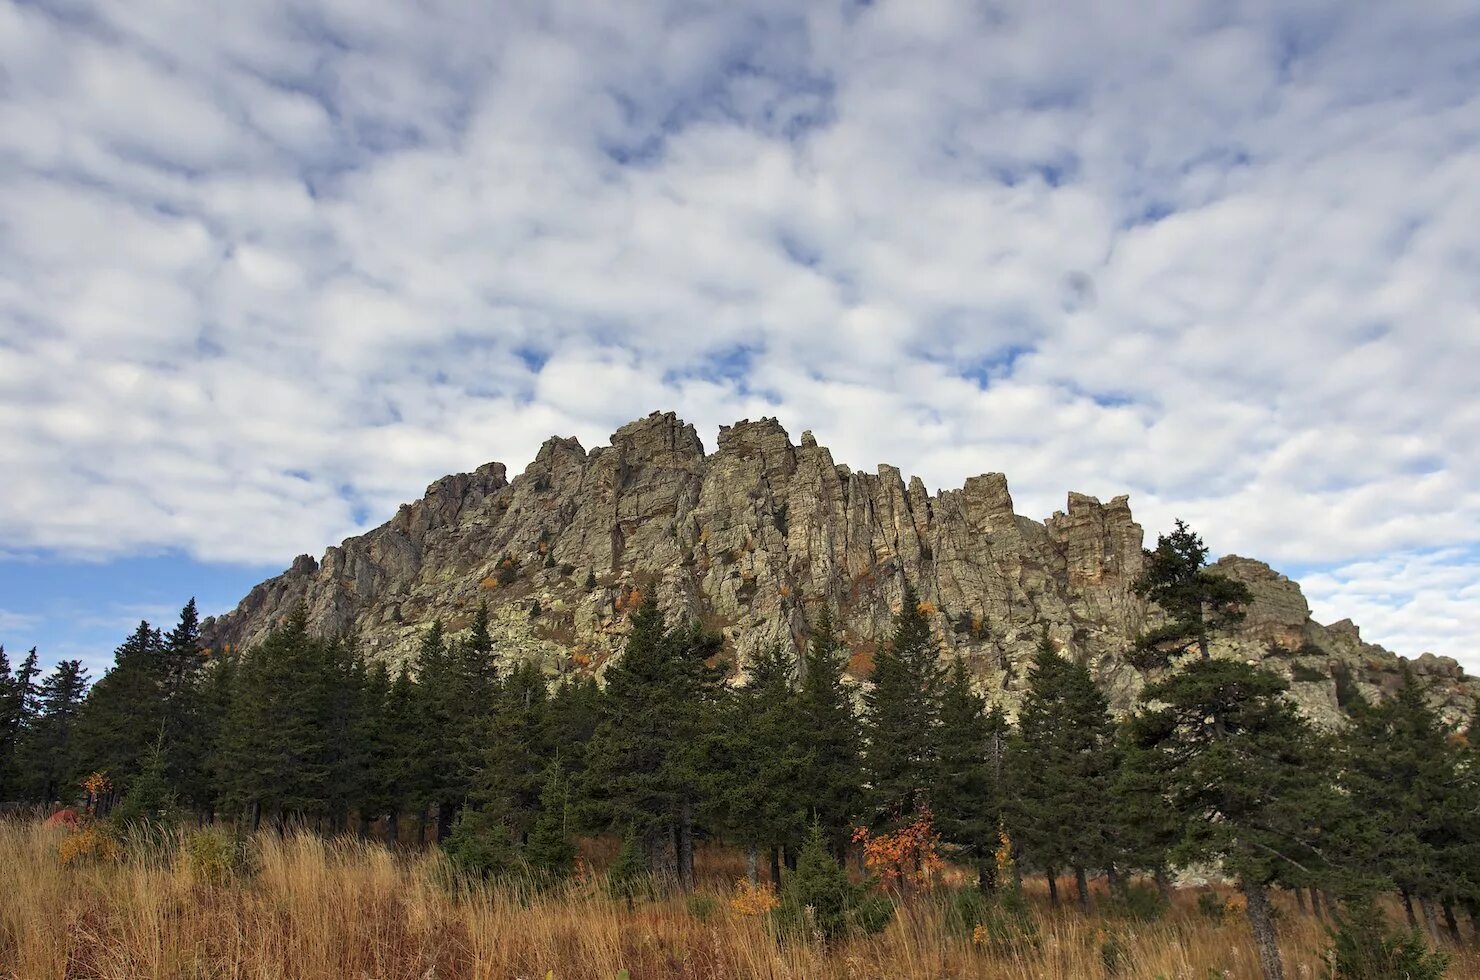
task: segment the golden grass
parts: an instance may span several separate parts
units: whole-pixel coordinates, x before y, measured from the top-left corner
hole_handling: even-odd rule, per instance
[[[1165,920],[1145,924],[1044,908],[1040,886],[1031,892],[1042,943],[1021,955],[998,955],[948,931],[929,901],[912,902],[883,934],[828,950],[804,944],[778,944],[759,919],[731,907],[732,881],[744,866],[738,855],[717,848],[701,854],[705,890],[717,898],[701,917],[680,897],[626,906],[607,897],[592,883],[575,883],[553,894],[529,897],[494,888],[457,889],[437,853],[390,853],[379,845],[301,835],[259,837],[253,874],[219,885],[197,879],[177,846],[154,852],[134,847],[123,861],[61,865],[57,848],[66,833],[32,824],[0,823],[0,976],[22,978],[303,978],[307,980],[358,978],[612,978],[625,968],[634,980],[665,977],[866,980],[870,978],[1190,978],[1259,976],[1252,945],[1241,920],[1218,925],[1197,914],[1194,894],[1182,894]],[[1283,907],[1282,944],[1291,978],[1320,977],[1324,933],[1319,921]],[[1480,977],[1480,959],[1473,950],[1454,950],[1453,977]],[[1119,970],[1107,973],[1103,956],[1107,941],[1121,949]]]

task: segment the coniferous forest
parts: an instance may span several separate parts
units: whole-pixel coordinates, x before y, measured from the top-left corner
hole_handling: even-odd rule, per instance
[[[1138,708],[1117,718],[1087,668],[1044,642],[1028,670],[1026,694],[1012,718],[975,686],[967,664],[942,657],[909,584],[865,685],[847,674],[848,651],[821,605],[802,649],[773,648],[739,671],[718,636],[693,623],[666,621],[653,592],[635,602],[624,652],[602,674],[553,677],[497,648],[484,609],[466,629],[426,628],[415,660],[395,667],[361,656],[352,636],[313,636],[301,609],[252,650],[205,651],[193,599],[168,630],[144,622],[117,647],[113,668],[92,683],[77,660],[44,671],[34,649],[16,664],[0,649],[0,793],[17,825],[59,807],[70,807],[56,861],[73,870],[155,862],[174,850],[211,887],[259,873],[288,842],[320,839],[438,864],[444,889],[463,896],[599,894],[619,915],[678,901],[697,922],[717,915],[700,866],[722,854],[736,873],[730,908],[757,921],[767,944],[827,952],[857,948],[927,907],[968,946],[985,947],[1028,977],[1046,941],[1036,915],[1154,922],[1190,894],[1211,921],[1239,914],[1239,932],[1264,978],[1287,976],[1279,942],[1296,918],[1319,923],[1331,977],[1442,976],[1480,940],[1480,717],[1446,725],[1411,674],[1395,696],[1378,704],[1355,698],[1339,731],[1313,727],[1284,696],[1287,682],[1255,665],[1209,656],[1209,639],[1238,625],[1247,592],[1210,571],[1201,539],[1181,523],[1149,552],[1139,591],[1166,615],[1128,654],[1147,681]],[[1136,975],[1121,940],[1099,928],[1093,975]],[[20,962],[22,926],[0,919],[0,950]],[[673,974],[710,975],[670,961]]]

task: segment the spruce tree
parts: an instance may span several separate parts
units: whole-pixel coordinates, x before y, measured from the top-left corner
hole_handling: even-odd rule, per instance
[[[166,745],[166,674],[162,636],[147,622],[142,622],[116,650],[114,666],[94,685],[80,711],[77,726],[77,763],[83,770],[103,772],[109,779],[113,789],[110,798],[99,802],[99,810],[106,815],[111,806],[111,798],[126,792],[132,780],[141,772],[154,749]]]
[[[1210,640],[1213,635],[1236,627],[1244,618],[1243,608],[1251,599],[1248,588],[1242,583],[1218,574],[1206,567],[1208,550],[1199,536],[1179,520],[1170,534],[1159,535],[1156,549],[1146,549],[1143,573],[1135,585],[1136,592],[1159,607],[1165,614],[1166,622],[1140,636],[1130,655],[1131,662],[1142,669],[1167,666],[1169,659],[1196,648],[1204,661],[1210,657]]]
[[[22,775],[32,786],[32,799],[47,803],[63,801],[72,795],[77,780],[83,775],[76,749],[76,722],[88,688],[88,673],[78,660],[62,660],[35,690],[35,713],[24,734],[19,750]]]
[[[863,778],[860,750],[862,735],[854,704],[843,678],[849,656],[834,631],[830,609],[824,605],[814,625],[802,664],[800,687],[797,699],[797,739],[806,753],[802,783],[805,788],[810,820],[818,826],[829,849],[839,859],[845,854],[860,812],[858,797]]]
[[[756,853],[764,848],[776,856],[784,848],[796,849],[806,825],[806,751],[801,739],[793,657],[776,644],[761,650],[751,667],[748,684],[730,692],[723,702],[723,722],[712,731],[705,766],[710,784],[707,795],[716,820],[723,825],[731,838],[746,847],[754,870]]]
[[[0,645],[0,802],[13,801],[16,789],[15,753],[22,721],[21,698],[17,679],[14,675],[3,645]]]
[[[520,661],[498,687],[493,710],[484,717],[483,753],[471,796],[475,803],[496,812],[518,841],[522,841],[531,830],[537,816],[548,756],[544,742],[546,718],[547,687],[538,667],[532,661]]]
[[[563,769],[558,762],[552,762],[543,773],[537,815],[528,836],[524,853],[527,864],[535,874],[552,879],[564,879],[574,870],[577,853],[570,831],[570,813],[569,784]]]
[[[1405,665],[1402,685],[1390,700],[1374,706],[1361,699],[1352,705],[1353,722],[1344,736],[1340,782],[1351,800],[1356,832],[1346,836],[1347,851],[1365,858],[1369,871],[1399,889],[1410,913],[1416,900],[1431,938],[1437,939],[1437,907],[1467,900],[1469,889],[1467,838],[1475,821],[1474,812],[1465,812],[1467,779],[1463,755],[1425,699],[1421,685]]]
[[[914,813],[929,802],[929,780],[936,759],[940,700],[945,677],[930,628],[913,587],[906,583],[890,641],[877,656],[872,678],[874,685],[867,698],[865,767],[872,797],[873,825],[877,828],[893,828],[912,819]]]
[[[1059,655],[1045,638],[1029,672],[1029,688],[1018,717],[1018,731],[1009,755],[1012,791],[1010,826],[1025,859],[1049,876],[1051,896],[1057,898],[1055,877],[1060,870],[1075,871],[1081,906],[1089,906],[1085,876],[1088,870],[1108,864],[1111,829],[1111,792],[1114,776],[1114,731],[1106,700],[1086,668]]]
[[[1148,705],[1133,720],[1135,740],[1162,781],[1164,801],[1183,821],[1183,835],[1173,851],[1174,860],[1219,862],[1226,873],[1235,878],[1246,899],[1246,909],[1266,980],[1283,977],[1268,889],[1292,876],[1292,859],[1320,822],[1329,797],[1324,761],[1315,755],[1310,729],[1283,695],[1289,684],[1272,672],[1239,662],[1219,659],[1190,662],[1143,692]]]
[[[685,888],[692,888],[694,836],[706,780],[703,764],[708,732],[714,723],[722,674],[705,663],[720,651],[720,638],[691,625],[668,630],[654,596],[649,595],[637,610],[624,655],[609,668],[603,714],[588,757],[585,794],[611,827],[627,829],[639,838],[649,866],[660,878],[672,878]]]
[[[932,796],[937,828],[943,840],[956,846],[967,863],[977,868],[979,888],[990,891],[995,883],[995,854],[999,840],[1001,801],[993,768],[994,740],[993,723],[987,712],[984,699],[975,691],[964,661],[958,657],[953,660],[941,702],[939,752]]]

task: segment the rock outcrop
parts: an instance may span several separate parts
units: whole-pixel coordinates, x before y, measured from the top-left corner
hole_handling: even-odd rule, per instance
[[[1143,529],[1133,519],[1128,501],[1069,494],[1066,509],[1041,523],[1016,514],[1005,476],[991,472],[934,495],[890,465],[867,474],[839,464],[807,431],[796,445],[774,418],[721,427],[716,449],[707,455],[693,427],[670,413],[656,413],[618,429],[608,446],[587,451],[573,438],[550,438],[522,474],[510,481],[501,463],[443,478],[381,527],[328,549],[320,561],[302,555],[281,575],[254,588],[235,611],[206,624],[213,645],[251,646],[302,601],[314,628],[326,634],[353,632],[368,653],[398,661],[412,655],[422,629],[439,617],[453,631],[466,627],[479,603],[489,602],[503,650],[540,660],[550,672],[600,669],[619,650],[631,607],[652,588],[671,616],[695,617],[723,633],[739,664],[769,643],[798,644],[824,602],[831,606],[863,676],[909,580],[928,605],[943,652],[964,657],[984,687],[1012,707],[1022,690],[1026,663],[1043,637],[1089,666],[1116,706],[1128,706],[1144,681],[1122,655],[1155,614],[1132,590],[1142,567]],[[1266,661],[1290,678],[1299,701],[1312,716],[1332,718],[1356,691],[1379,696],[1400,677],[1401,658],[1361,640],[1354,626],[1315,624],[1297,584],[1257,561],[1228,556],[1218,568],[1248,584],[1255,597],[1241,633],[1216,643],[1217,654]],[[1480,687],[1451,660],[1424,655],[1408,666],[1433,683],[1435,700],[1451,713],[1463,712]]]

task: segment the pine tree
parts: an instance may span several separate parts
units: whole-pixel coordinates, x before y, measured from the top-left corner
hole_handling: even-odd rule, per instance
[[[21,698],[17,679],[14,675],[3,645],[0,645],[0,802],[12,801],[16,786],[15,753],[21,725]]]
[[[560,879],[566,877],[574,870],[577,851],[570,833],[568,780],[559,762],[553,762],[544,770],[537,815],[529,834],[525,849],[525,861],[533,872],[546,878]]]
[[[82,769],[106,773],[113,787],[110,797],[99,802],[99,810],[106,815],[112,805],[112,798],[127,791],[130,783],[143,769],[154,748],[164,744],[166,709],[166,668],[161,633],[144,620],[116,650],[114,666],[92,688],[79,713],[77,728],[77,762]]]
[[[496,693],[494,710],[484,718],[485,732],[482,738],[483,754],[471,796],[476,803],[497,813],[517,841],[522,841],[531,830],[538,812],[548,755],[544,741],[546,719],[547,687],[539,669],[532,661],[522,661],[511,670]]]
[[[305,608],[300,604],[284,623],[243,656],[237,666],[232,702],[226,721],[218,764],[226,803],[244,810],[253,829],[264,814],[280,825],[283,820],[322,815],[329,805],[332,768],[330,732],[325,714],[327,678],[323,663],[330,658],[325,644],[308,633]]]
[[[75,743],[76,723],[88,686],[88,673],[78,660],[62,660],[36,689],[35,701],[36,709],[25,732],[18,752],[23,776],[32,786],[32,798],[47,803],[63,800],[71,791],[82,774]]]
[[[1374,706],[1361,699],[1352,706],[1353,722],[1344,736],[1340,782],[1349,796],[1355,820],[1346,826],[1345,850],[1362,858],[1372,874],[1398,887],[1410,912],[1417,899],[1430,937],[1437,940],[1436,906],[1469,898],[1472,857],[1466,853],[1475,817],[1466,807],[1467,778],[1462,751],[1451,743],[1444,726],[1425,700],[1422,688],[1405,664],[1402,686],[1390,700]]]
[[[1221,659],[1192,661],[1144,691],[1146,702],[1160,707],[1143,709],[1133,720],[1135,743],[1149,754],[1148,762],[1161,777],[1166,804],[1183,819],[1183,834],[1172,856],[1187,861],[1217,861],[1240,885],[1266,980],[1284,976],[1268,896],[1269,887],[1292,876],[1291,857],[1321,822],[1329,793],[1324,777],[1324,760],[1315,757],[1310,730],[1283,695],[1288,683],[1269,671],[1239,662]]]
[[[685,888],[692,888],[694,832],[703,795],[706,734],[713,722],[722,674],[705,664],[720,651],[720,638],[689,625],[668,630],[654,597],[650,594],[636,612],[624,656],[609,668],[603,714],[588,757],[585,794],[610,826],[628,829],[639,837],[650,868],[661,878],[674,878]]]
[[[805,827],[807,753],[801,741],[794,659],[777,644],[761,650],[751,667],[748,684],[730,692],[723,702],[723,722],[712,731],[705,766],[710,783],[706,793],[716,821],[724,826],[729,835],[748,849],[753,870],[756,853],[763,848],[774,854],[799,843]]]
[[[833,628],[831,612],[824,606],[812,631],[802,666],[797,715],[799,743],[807,753],[802,783],[807,793],[810,819],[819,826],[825,842],[834,855],[841,858],[846,851],[859,814],[858,798],[863,776],[860,752],[861,730],[853,702],[843,678],[848,656]]]
[[[977,868],[979,886],[984,892],[993,889],[996,869],[995,857],[1001,822],[1001,801],[993,768],[994,742],[993,719],[987,714],[985,701],[974,689],[964,661],[958,657],[953,660],[941,702],[939,752],[932,795],[936,826],[945,842],[955,845],[966,860]]]
[[[911,818],[917,809],[928,803],[928,781],[936,759],[940,698],[945,678],[930,628],[913,587],[906,584],[890,641],[877,657],[872,679],[874,686],[867,696],[865,767],[873,801],[873,825],[889,829]]]
[[[1216,573],[1205,567],[1208,551],[1200,536],[1179,520],[1170,534],[1160,535],[1155,549],[1146,549],[1144,571],[1134,587],[1138,594],[1156,604],[1166,614],[1166,622],[1141,636],[1130,654],[1131,661],[1142,669],[1167,666],[1168,660],[1195,647],[1204,661],[1210,657],[1209,641],[1213,634],[1235,628],[1245,618],[1242,609],[1251,599],[1248,588],[1241,583]]]
[[[1111,830],[1110,798],[1114,775],[1114,730],[1105,698],[1095,685],[1087,669],[1064,658],[1045,640],[1029,672],[1029,690],[1019,714],[1017,736],[1008,755],[1013,793],[1010,821],[1013,835],[1025,859],[1049,876],[1051,896],[1057,899],[1055,877],[1062,868],[1075,870],[1081,906],[1088,907],[1086,870],[1107,865]]]

